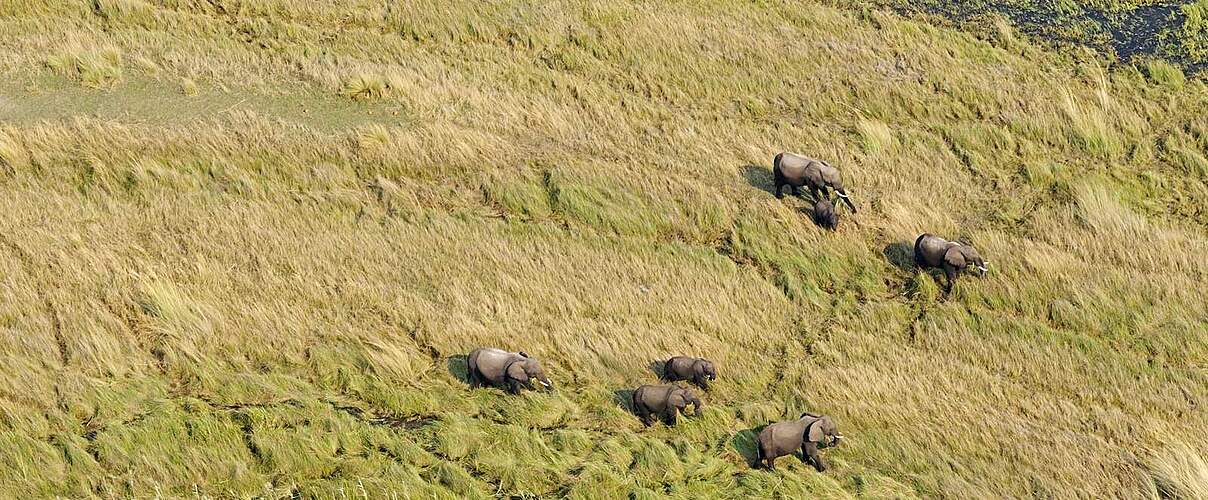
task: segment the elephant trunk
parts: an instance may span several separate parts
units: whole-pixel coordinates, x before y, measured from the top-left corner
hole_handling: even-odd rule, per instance
[[[838,195],[849,208],[851,209],[853,213],[857,213],[857,210],[852,201],[851,202],[849,197],[844,190],[836,190]]]

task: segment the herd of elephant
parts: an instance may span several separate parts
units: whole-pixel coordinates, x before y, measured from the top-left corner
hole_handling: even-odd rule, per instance
[[[706,391],[710,382],[717,379],[717,371],[713,362],[707,359],[676,355],[663,363],[661,378],[664,383],[642,385],[633,391],[631,399],[633,411],[646,426],[652,425],[657,418],[669,426],[674,426],[680,413],[687,415],[688,405],[694,406],[690,416],[698,416],[704,405],[694,391],[674,382],[687,381]],[[820,473],[826,468],[818,449],[837,445],[842,437],[831,417],[804,412],[798,420],[776,423],[766,426],[758,436],[756,464],[763,464],[772,471],[776,458],[800,452],[801,461],[814,466]],[[554,389],[539,361],[523,351],[511,352],[496,348],[478,348],[467,356],[467,376],[471,387],[493,386],[506,388],[511,394],[517,394],[523,388],[533,389],[537,384],[546,390]]]
[[[834,199],[830,199],[829,192],[832,188],[836,195],[856,214],[856,209],[845,189],[838,170],[826,162],[783,151],[773,158],[774,195],[782,199],[784,186],[789,186],[794,195],[800,195],[800,187],[808,187],[815,200],[811,215],[815,223],[827,229],[835,229],[839,221]],[[971,267],[977,269],[981,276],[987,273],[987,263],[971,245],[956,241],[950,241],[925,232],[914,241],[914,261],[921,269],[938,268],[943,270],[946,280],[945,293],[950,292],[958,275]]]
[[[714,362],[703,358],[676,355],[663,363],[661,377],[663,384],[642,385],[632,392],[632,411],[648,427],[658,419],[672,427],[681,413],[687,415],[687,406],[693,405],[692,417],[700,414],[703,404],[694,391],[675,382],[687,381],[703,390],[718,377]],[[797,454],[803,462],[822,472],[826,467],[819,453],[820,449],[838,445],[842,437],[832,417],[806,412],[797,419],[769,424],[758,433],[755,464],[773,471],[777,457]],[[776,197],[781,199],[784,186],[790,186],[794,195],[800,195],[799,188],[808,187],[815,200],[812,219],[823,228],[834,229],[838,223],[835,201],[828,196],[830,189],[855,213],[856,209],[843,186],[838,170],[825,162],[790,153],[780,153],[775,156],[773,163]],[[491,386],[504,387],[512,394],[539,385],[548,390],[554,389],[539,361],[523,351],[511,352],[495,348],[480,348],[471,352],[467,359],[467,375],[471,387]],[[946,291],[950,291],[957,275],[972,266],[984,275],[987,270],[986,263],[972,246],[924,233],[914,243],[914,261],[920,268],[941,268],[947,279]]]

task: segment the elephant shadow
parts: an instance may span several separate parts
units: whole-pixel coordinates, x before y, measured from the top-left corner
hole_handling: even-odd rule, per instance
[[[614,391],[614,399],[616,403],[628,413],[635,414],[635,409],[633,406],[633,395],[635,391],[632,389],[624,389],[620,390]]]
[[[661,360],[655,360],[650,362],[649,367],[651,371],[655,376],[657,380],[664,380],[665,372],[665,361]]]
[[[770,170],[762,166],[752,164],[748,164],[741,168],[742,175],[749,184],[754,187],[770,194],[775,194],[775,187],[773,175]]]
[[[888,245],[883,249],[883,253],[888,262],[904,272],[913,272],[915,269],[913,250],[913,245],[905,241],[898,241]]]
[[[457,379],[468,384],[469,384],[468,361],[468,355],[455,355],[449,357],[447,360],[447,367],[450,374]]]
[[[753,468],[759,468],[758,457],[758,434],[765,426],[759,426],[740,431],[730,440],[730,444],[737,453],[742,456],[745,462]]]

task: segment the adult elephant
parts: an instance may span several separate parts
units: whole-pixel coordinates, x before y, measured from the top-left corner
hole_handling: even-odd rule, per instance
[[[799,195],[799,188],[803,186],[808,187],[815,200],[820,200],[829,197],[828,189],[834,189],[837,195],[856,213],[856,208],[850,199],[845,189],[838,170],[826,162],[783,151],[775,156],[773,162],[773,173],[775,184],[775,194],[778,199],[783,197],[782,190],[785,185],[790,186],[794,195]]]
[[[691,390],[673,384],[671,385],[642,385],[633,392],[632,399],[634,411],[646,427],[652,425],[656,416],[660,417],[663,422],[669,426],[675,424],[679,413],[686,413],[686,408],[691,403],[694,407],[693,416],[699,415],[703,406],[701,402]]]
[[[707,390],[709,381],[716,380],[717,374],[716,368],[713,362],[707,359],[684,356],[675,356],[665,361],[662,379],[671,382],[683,380],[688,381],[703,389]]]
[[[837,446],[843,437],[831,417],[804,412],[798,420],[774,423],[764,428],[758,436],[756,465],[764,461],[768,470],[774,470],[775,458],[799,452],[802,462],[813,465],[819,473],[827,468],[819,453],[819,448]]]
[[[921,268],[941,268],[945,274],[946,280],[945,294],[950,292],[957,276],[972,266],[979,271],[979,276],[984,276],[988,269],[988,264],[972,246],[961,242],[949,241],[937,236],[925,232],[916,239],[914,247],[914,261]]]
[[[510,352],[495,348],[479,348],[469,354],[467,362],[468,374],[471,387],[488,386],[504,386],[513,394],[517,394],[523,386],[532,388],[534,380],[546,389],[552,389],[552,385],[546,376],[539,362],[524,352]]]

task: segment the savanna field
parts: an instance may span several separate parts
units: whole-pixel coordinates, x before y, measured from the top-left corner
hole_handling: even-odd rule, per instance
[[[1159,59],[1112,61],[1087,48],[1059,49],[997,22],[979,32],[846,2],[602,1],[0,0],[0,497],[379,498],[901,498],[1205,498],[1208,492],[1208,93],[1202,77]],[[645,428],[629,409],[632,389],[657,380],[651,364],[677,354],[709,357],[719,366],[701,416]],[[782,150],[823,158],[840,169],[859,214],[842,209],[838,231],[823,231],[808,219],[808,199],[772,197],[771,157]],[[826,451],[827,472],[784,456],[772,472],[752,468],[758,430],[808,411],[832,416],[847,439]],[[466,385],[466,353],[484,345],[525,351],[541,360],[557,391],[515,395]],[[963,276],[945,297],[942,276],[914,269],[911,246],[923,231],[971,242],[991,264],[986,277]]]

